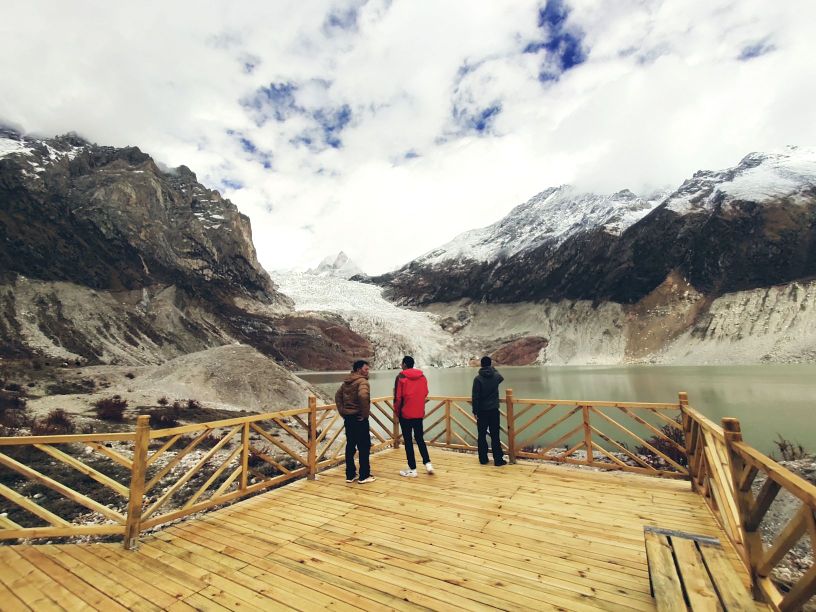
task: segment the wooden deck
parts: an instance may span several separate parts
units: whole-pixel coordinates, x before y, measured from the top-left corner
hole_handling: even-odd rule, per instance
[[[736,555],[704,503],[687,482],[620,473],[603,473],[532,462],[500,467],[479,465],[474,455],[431,449],[436,475],[405,479],[396,472],[405,465],[403,449],[385,451],[372,457],[372,470],[378,481],[365,485],[345,483],[342,466],[320,474],[317,481],[300,481],[143,537],[138,551],[125,551],[120,544],[22,545],[0,547],[0,610],[99,609],[241,610],[254,609],[395,609],[474,610],[479,609],[652,610],[656,607],[650,595],[643,536],[645,524],[719,537],[736,567]]]

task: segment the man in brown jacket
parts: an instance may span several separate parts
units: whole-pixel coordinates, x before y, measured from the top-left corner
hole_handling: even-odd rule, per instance
[[[354,459],[355,453],[359,451],[359,483],[364,484],[376,481],[375,477],[371,476],[369,463],[370,443],[369,417],[370,409],[369,363],[363,360],[354,361],[351,373],[346,377],[335,395],[335,404],[345,423],[346,443],[345,459],[346,463],[346,482],[354,482],[358,477]]]

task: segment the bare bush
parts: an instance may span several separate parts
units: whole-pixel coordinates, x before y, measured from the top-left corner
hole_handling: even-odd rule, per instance
[[[34,421],[31,426],[31,431],[32,435],[58,435],[71,434],[75,432],[76,428],[70,416],[62,409],[55,409],[49,413],[46,417]]]
[[[115,395],[109,398],[105,398],[98,400],[93,404],[98,418],[102,420],[121,422],[124,420],[124,412],[128,405],[127,400],[122,399],[120,395]]]

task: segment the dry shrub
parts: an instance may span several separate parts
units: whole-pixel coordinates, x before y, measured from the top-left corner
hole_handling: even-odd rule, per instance
[[[677,444],[679,448],[661,436],[654,435],[646,441],[653,447],[682,466],[686,466],[688,462],[685,451],[679,449],[685,449],[685,439],[683,431],[668,424],[660,428],[662,433]],[[654,465],[660,465],[665,464],[665,460],[660,457],[644,446],[639,446],[635,449],[637,454],[642,456],[650,463]],[[682,422],[682,414],[675,419],[679,426]]]
[[[60,435],[71,434],[75,432],[76,428],[70,416],[62,409],[55,409],[49,413],[46,417],[34,421],[31,426],[31,431],[32,435]]]
[[[785,461],[793,461],[809,457],[809,454],[802,444],[790,441],[782,437],[778,432],[777,439],[773,441],[781,455],[781,459]]]
[[[109,398],[105,398],[98,400],[93,404],[98,418],[102,420],[121,422],[124,420],[124,412],[128,405],[127,400],[122,399],[120,395],[115,395]]]

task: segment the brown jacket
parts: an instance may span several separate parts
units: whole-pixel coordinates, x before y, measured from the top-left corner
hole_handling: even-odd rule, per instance
[[[370,387],[368,378],[359,372],[351,372],[345,379],[335,394],[335,403],[339,413],[343,416],[350,416],[355,415],[362,419],[368,418],[370,413]]]

